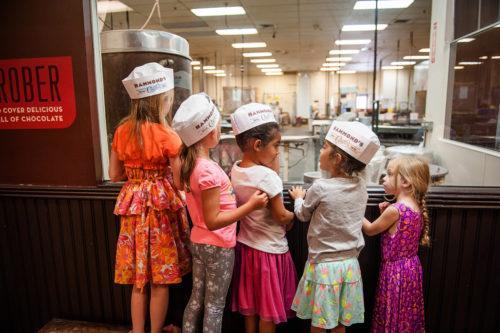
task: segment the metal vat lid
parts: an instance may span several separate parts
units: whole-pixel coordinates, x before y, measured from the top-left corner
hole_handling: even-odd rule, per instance
[[[112,30],[101,32],[101,53],[107,53],[130,52],[152,52],[167,53],[182,56],[191,60],[189,53],[189,44],[184,38],[164,31],[150,30],[129,29],[127,30]]]

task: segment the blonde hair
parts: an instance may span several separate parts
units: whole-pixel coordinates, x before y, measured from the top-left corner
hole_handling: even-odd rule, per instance
[[[122,120],[119,125],[120,125],[126,122],[130,122],[130,127],[129,140],[135,140],[142,152],[143,148],[143,140],[141,130],[141,125],[145,122],[151,122],[169,125],[170,127],[172,118],[171,111],[170,113],[173,104],[174,96],[174,91],[173,89],[163,93],[138,99],[132,99],[131,102],[129,115]],[[162,111],[167,103],[171,105],[164,115]]]
[[[430,246],[430,222],[426,205],[426,196],[431,179],[430,175],[429,166],[427,162],[415,157],[408,157],[398,157],[393,160],[395,167],[395,175],[399,175],[410,184],[410,193],[417,202],[420,208],[424,224],[420,240],[420,244],[426,246]]]

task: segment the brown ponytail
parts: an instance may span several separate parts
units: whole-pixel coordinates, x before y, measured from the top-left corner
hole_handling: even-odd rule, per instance
[[[183,146],[180,156],[181,162],[182,164],[180,173],[180,177],[181,183],[184,187],[186,192],[191,192],[190,183],[190,177],[193,171],[196,164],[196,160],[199,154],[199,147],[198,143],[193,145],[188,147]]]

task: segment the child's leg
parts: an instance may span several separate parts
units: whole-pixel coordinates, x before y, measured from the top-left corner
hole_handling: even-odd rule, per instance
[[[151,288],[150,311],[151,329],[151,333],[161,333],[168,307],[169,290],[167,285],[153,285],[152,283]]]
[[[325,329],[317,327],[311,325],[311,329],[310,332],[313,333],[325,333],[326,331]]]
[[[331,330],[332,333],[345,333],[345,326],[339,323],[339,325]]]
[[[132,330],[133,333],[145,333],[145,320],[147,304],[147,296],[145,291],[133,286],[131,298],[131,304]]]
[[[256,333],[257,331],[257,318],[254,314],[253,316],[246,316],[244,317],[245,327],[245,333]]]
[[[221,332],[223,314],[228,290],[231,280],[233,270],[235,253],[233,248],[219,248],[209,247],[204,254],[206,259],[207,265],[206,275],[207,274],[205,293],[205,312],[203,326],[203,332]]]
[[[199,247],[201,246],[193,243],[191,248],[192,254],[192,278],[193,282],[191,295],[188,303],[184,311],[183,320],[183,326],[182,331],[185,333],[191,333],[198,332],[198,324],[201,314],[205,291],[205,272],[206,268],[204,263],[199,254]]]
[[[267,320],[260,319],[259,322],[259,333],[274,333],[276,329],[276,326],[273,321],[265,321]]]

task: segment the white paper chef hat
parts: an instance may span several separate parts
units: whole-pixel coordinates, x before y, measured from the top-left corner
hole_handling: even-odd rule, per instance
[[[273,113],[270,107],[266,105],[258,103],[250,103],[242,106],[237,109],[231,116],[231,123],[234,134],[237,135],[248,130],[263,124],[272,122],[277,123]]]
[[[151,62],[141,66],[136,67],[122,82],[126,89],[131,99],[136,99],[156,95],[170,90],[174,88],[174,81],[173,70],[169,68],[166,68],[155,62]]]
[[[333,122],[325,138],[327,140],[341,149],[359,161],[365,164],[368,164],[380,147],[380,142],[376,134],[367,126],[357,121],[350,122],[344,121],[333,121]]]
[[[220,117],[219,111],[206,93],[199,93],[190,96],[180,105],[173,119],[172,125],[174,129],[178,134],[185,145],[188,147],[194,144],[202,139],[214,129],[215,129],[218,124]]]

